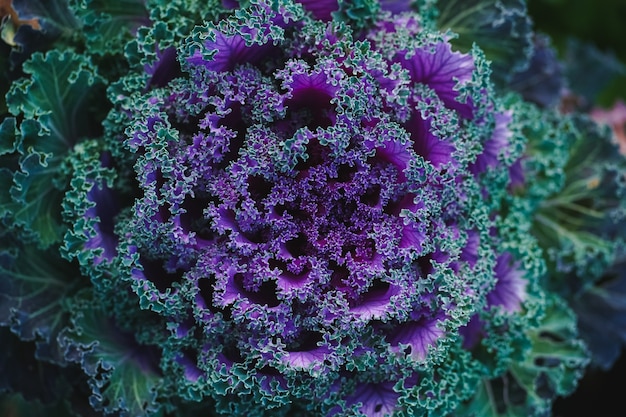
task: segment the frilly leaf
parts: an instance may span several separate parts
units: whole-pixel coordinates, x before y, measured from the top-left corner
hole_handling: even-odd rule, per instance
[[[132,67],[140,68],[153,65],[157,61],[159,53],[171,47],[179,47],[182,40],[186,38],[195,26],[207,22],[216,22],[218,18],[224,16],[227,12],[221,0],[174,0],[170,1],[162,0],[153,0],[148,2],[149,21],[155,23],[150,26],[145,26],[137,29],[134,39],[129,42],[123,50],[129,63]],[[136,2],[138,0],[123,0]],[[96,0],[102,3],[107,2]]]
[[[62,193],[55,184],[54,171],[50,169],[50,164],[46,159],[42,160],[40,155],[32,153],[20,163],[20,171],[13,176],[8,170],[2,169],[0,176],[0,189],[3,195],[0,199],[3,204],[1,213],[10,219],[11,224],[23,231],[22,236],[29,240],[36,240],[41,248],[46,248],[58,241],[62,235],[64,228],[60,223],[60,216],[58,211]]]
[[[553,110],[541,110],[536,106],[524,101],[519,96],[509,95],[507,99],[507,107],[512,113],[514,121],[512,125],[515,129],[515,133],[525,145],[523,154],[519,160],[516,175],[511,175],[516,180],[511,184],[513,194],[522,196],[525,204],[532,210],[536,210],[538,204],[551,195],[556,193],[563,187],[564,179],[563,167],[568,159],[570,145],[574,140],[575,129],[569,118],[561,115]]]
[[[87,43],[87,47],[91,53],[102,55],[121,53],[125,44],[133,37],[137,29],[141,26],[148,26],[150,22],[145,0],[71,0],[72,8],[84,24],[83,29]]]
[[[30,79],[23,79],[13,85],[7,96],[7,104],[10,112],[15,116],[22,115],[27,119],[34,118],[38,120],[51,138],[34,145],[38,151],[60,154],[85,137],[97,136],[100,130],[99,125],[107,106],[102,106],[106,101],[104,95],[104,82],[88,59],[69,51],[63,52],[51,51],[46,54],[36,53],[28,62],[24,63],[24,72],[30,75]]]
[[[1,129],[3,148],[3,173],[0,180],[0,188],[4,191],[0,200],[4,203],[0,213],[13,225],[25,230],[26,238],[36,238],[40,247],[46,247],[60,240],[63,230],[60,219],[60,203],[64,189],[64,179],[60,169],[65,156],[75,144],[86,137],[99,135],[102,108],[97,110],[93,107],[104,100],[104,84],[89,61],[71,52],[62,53],[54,51],[44,55],[38,52],[24,66],[24,71],[32,77],[15,82],[7,96],[8,109],[19,119],[24,118],[18,128],[15,118],[8,118],[3,121]]]
[[[70,361],[79,363],[89,378],[89,384],[92,390],[90,402],[93,407],[106,413],[119,413],[129,417],[152,416],[159,412],[161,405],[156,402],[157,392],[162,383],[158,366],[159,356],[155,348],[139,344],[133,335],[122,331],[108,315],[103,306],[91,298],[90,292],[84,291],[72,306],[73,314],[71,329],[63,333],[60,337],[66,347],[66,357]]]
[[[116,253],[117,237],[114,232],[114,218],[119,212],[118,194],[112,191],[114,176],[114,171],[108,166],[111,162],[109,154],[103,151],[100,143],[96,141],[86,141],[76,146],[68,159],[66,167],[70,173],[69,188],[65,195],[62,203],[64,220],[70,226],[64,237],[61,253],[68,259],[77,259],[83,270],[84,274],[91,278],[93,284],[97,285],[98,278],[107,269],[108,265]]]
[[[22,340],[37,341],[37,358],[64,363],[64,359],[57,343],[57,336],[68,323],[69,317],[65,304],[84,283],[73,266],[67,263],[53,250],[41,251],[29,246],[22,246],[9,235],[5,234],[0,255],[0,325],[9,326]]]
[[[572,119],[574,131],[570,141],[565,143],[568,154],[567,161],[560,161],[563,165],[564,184],[559,191],[541,202],[535,216],[535,223],[533,231],[548,256],[548,265],[553,281],[559,285],[564,285],[557,278],[563,274],[575,275],[576,279],[565,283],[566,287],[560,290],[574,293],[601,276],[612,262],[620,247],[621,237],[620,232],[624,227],[626,207],[623,201],[624,189],[624,174],[626,170],[626,160],[620,154],[607,129],[602,129],[586,117],[577,116]]]
[[[515,135],[521,135],[527,143],[525,152],[512,169],[511,204],[533,222],[530,232],[534,235],[543,251],[547,265],[549,280],[545,282],[553,289],[568,297],[582,290],[600,277],[623,248],[623,233],[625,225],[626,208],[624,198],[624,177],[626,162],[613,141],[608,128],[599,126],[586,116],[573,114],[564,115],[552,110],[538,108],[517,98],[509,97],[509,105],[515,120]]]
[[[64,227],[61,223],[59,206],[62,196],[63,175],[60,171],[61,159],[50,153],[41,153],[33,150],[33,145],[45,141],[50,138],[43,133],[40,124],[33,120],[24,120],[18,131],[15,118],[9,117],[4,120],[0,126],[1,149],[0,150],[2,166],[0,170],[0,215],[5,223],[20,230],[22,239],[29,241],[35,240],[40,247],[45,248],[60,240]]]
[[[557,396],[563,396],[571,393],[574,389],[585,368],[589,362],[589,356],[585,345],[577,336],[576,319],[573,313],[562,300],[551,296],[547,301],[546,312],[538,327],[528,332],[531,342],[531,349],[525,360],[519,363],[515,363],[511,368],[511,375],[515,382],[526,391],[525,405],[539,414],[549,408],[552,399]]]
[[[369,26],[374,22],[380,9],[379,1],[374,0],[350,0],[346,1],[338,1],[339,5],[339,10],[333,13],[333,18],[344,21],[355,28],[361,28]]]
[[[588,352],[584,344],[577,336],[576,321],[575,316],[562,300],[549,295],[545,302],[545,315],[540,320],[537,326],[526,330],[526,335],[531,344],[527,346],[523,359],[512,362],[507,372],[493,378],[483,378],[476,387],[475,396],[457,410],[455,415],[480,417],[487,416],[499,417],[528,416],[544,416],[549,414],[554,399],[558,396],[564,396],[572,392],[589,361]]]

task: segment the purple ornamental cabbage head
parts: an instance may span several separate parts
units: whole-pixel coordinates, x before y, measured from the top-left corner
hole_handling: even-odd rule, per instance
[[[415,16],[397,15],[356,36],[342,24],[310,20],[300,7],[283,2],[277,11],[258,3],[227,20],[196,29],[178,56],[184,76],[170,80],[159,75],[159,65],[149,68],[153,77],[141,104],[133,108],[134,125],[128,129],[127,145],[137,158],[135,167],[141,190],[118,247],[121,268],[143,306],[167,318],[172,343],[164,347],[166,365],[180,374],[180,391],[192,398],[211,396],[217,401],[232,401],[231,393],[269,410],[296,401],[329,414],[355,411],[374,417],[407,407],[410,401],[436,401],[440,397],[463,400],[463,375],[448,384],[436,384],[444,356],[460,344],[459,330],[481,309],[496,305],[515,312],[524,300],[524,278],[509,254],[498,253],[488,206],[493,203],[492,191],[482,179],[491,172],[509,170],[501,161],[507,151],[509,114],[501,110],[491,93],[486,64],[477,50],[469,55],[453,51],[446,36],[425,30]],[[171,49],[163,50],[164,66],[174,67]]]

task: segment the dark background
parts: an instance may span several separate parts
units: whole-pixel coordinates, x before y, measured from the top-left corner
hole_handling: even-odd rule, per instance
[[[583,41],[592,43],[604,52],[613,53],[621,62],[626,63],[626,0],[527,0],[529,11],[535,23],[535,27],[538,31],[546,33],[552,38],[554,46],[564,55],[567,39],[573,36]],[[597,100],[597,104],[607,107],[613,104],[615,100],[620,98],[626,101],[626,76],[621,76],[612,81],[608,87],[604,89]]]
[[[596,369],[589,369],[579,385],[575,393],[569,397],[557,399],[553,406],[553,417],[622,417],[626,416],[626,409],[624,402],[626,391],[626,358],[623,351],[622,356],[610,370],[606,372]]]

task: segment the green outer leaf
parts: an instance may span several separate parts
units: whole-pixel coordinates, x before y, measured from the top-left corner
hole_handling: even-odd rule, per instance
[[[0,162],[3,166],[0,170],[0,216],[4,222],[21,231],[22,238],[29,241],[36,240],[38,245],[42,248],[46,248],[61,239],[64,228],[61,223],[60,204],[62,197],[62,191],[59,187],[63,181],[60,171],[60,160],[52,155],[32,151],[32,144],[49,138],[41,132],[39,123],[33,120],[25,120],[20,127],[20,133],[15,128],[15,118],[6,118],[0,126],[0,134],[6,150],[17,150],[18,153],[0,156]],[[24,148],[30,149],[28,153],[24,153]],[[6,146],[9,142],[14,142],[11,146]]]
[[[607,129],[602,129],[586,117],[575,115],[569,118],[572,131],[563,145],[567,152],[567,156],[555,162],[556,168],[562,177],[562,184],[559,190],[541,202],[534,214],[533,232],[548,255],[548,265],[552,277],[551,284],[563,294],[576,293],[591,284],[603,274],[613,261],[623,244],[623,232],[626,216],[626,202],[624,198],[624,176],[626,172],[626,161],[619,152]],[[570,278],[569,282],[563,282],[563,275]]]
[[[520,159],[524,179],[522,184],[511,190],[508,203],[521,219],[532,219],[532,227],[528,230],[538,241],[543,252],[548,272],[544,284],[561,295],[569,297],[582,291],[600,277],[623,248],[623,239],[626,222],[626,201],[624,197],[624,180],[626,172],[626,160],[619,154],[616,144],[612,142],[610,132],[594,123],[586,115],[574,114],[564,115],[552,110],[543,110],[511,94],[505,99],[514,116],[515,135],[522,135],[527,142],[524,154]]]
[[[56,337],[68,323],[68,316],[65,304],[85,282],[81,278],[73,266],[64,261],[55,250],[40,251],[32,246],[22,246],[12,236],[5,233],[2,237],[2,246],[0,250],[0,325],[11,326],[12,330],[23,340],[36,340],[38,344],[38,356],[64,364],[64,359],[58,350]]]
[[[571,394],[589,362],[589,353],[584,343],[578,337],[575,314],[567,307],[565,302],[555,296],[547,298],[546,314],[538,328],[528,331],[531,342],[531,349],[525,360],[514,364],[511,368],[511,374],[519,385],[525,389],[527,393],[526,404],[530,409],[540,411],[549,410],[553,397]],[[545,390],[552,395],[547,397]]]
[[[11,154],[16,151],[19,145],[17,134],[16,122],[15,118],[11,117],[4,119],[0,125],[0,156]]]
[[[15,82],[7,95],[7,105],[17,119],[24,118],[18,129],[14,118],[6,118],[0,127],[1,146],[0,151],[3,172],[0,176],[0,216],[11,225],[24,230],[23,238],[36,239],[39,246],[45,248],[60,240],[64,230],[61,220],[61,202],[65,186],[61,166],[67,153],[82,139],[99,135],[101,128],[101,121],[106,111],[104,89],[104,82],[96,73],[89,60],[72,52],[51,51],[45,55],[37,53],[24,64],[24,71],[32,77]]]
[[[519,323],[514,326],[523,332],[523,337],[510,341],[501,348],[521,349],[522,358],[512,357],[507,369],[496,375],[486,374],[475,387],[475,395],[455,411],[455,416],[474,417],[544,416],[549,414],[553,402],[557,396],[564,396],[572,392],[589,362],[589,353],[578,335],[575,316],[563,300],[552,295],[535,294],[533,301],[535,311],[530,315],[541,314],[538,322],[533,324],[532,320],[526,321],[520,328]],[[499,349],[496,344],[492,348]]]
[[[125,44],[133,38],[137,29],[141,26],[150,24],[149,15],[144,0],[71,0],[71,7],[84,24],[83,30],[85,35],[89,52],[94,54],[105,55],[121,54]]]
[[[68,360],[80,363],[84,371],[89,377],[89,383],[93,392],[90,401],[93,407],[108,414],[119,412],[127,417],[154,416],[160,415],[161,404],[156,402],[157,392],[163,383],[158,366],[158,355],[155,348],[137,343],[132,334],[121,331],[109,316],[104,306],[93,298],[90,291],[86,290],[81,293],[72,306],[73,317],[71,329],[63,333],[60,337],[67,349],[66,354]]]
[[[56,211],[61,201],[61,193],[53,184],[54,178],[48,170],[51,164],[46,157],[42,162],[41,156],[37,154],[30,154],[21,163],[21,172],[17,172],[14,177],[14,185],[11,189],[11,195],[17,206],[13,211],[15,217],[33,230],[37,231],[42,240],[41,245],[45,247],[49,243],[53,243],[61,232],[62,227],[56,220]]]
[[[517,410],[511,407],[507,408],[503,411],[499,408],[497,394],[494,392],[493,381],[486,379],[482,379],[476,387],[475,395],[467,405],[461,406],[460,412],[453,415],[458,416],[462,416],[466,417],[470,416],[481,417],[517,417],[524,414],[519,414]]]
[[[65,152],[83,138],[96,136],[101,132],[100,123],[107,110],[104,88],[104,80],[98,76],[94,67],[88,59],[71,51],[61,52],[54,50],[45,54],[35,53],[30,60],[24,63],[24,72],[30,75],[30,79],[23,79],[13,85],[7,95],[7,104],[10,112],[15,116],[22,115],[27,119],[36,118],[50,135],[49,139],[36,144],[37,150],[44,152],[51,152],[57,155]]]

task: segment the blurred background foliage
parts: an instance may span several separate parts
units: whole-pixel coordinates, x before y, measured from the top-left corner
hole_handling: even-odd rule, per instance
[[[535,23],[535,28],[539,31],[548,34],[552,39],[552,43],[558,50],[561,58],[566,59],[568,52],[568,45],[573,38],[585,43],[589,43],[595,46],[609,58],[612,56],[622,63],[626,63],[626,0],[584,0],[580,1],[564,0],[528,0],[529,11]],[[602,107],[609,107],[618,99],[626,100],[626,71],[622,66],[622,71],[605,85],[597,97],[596,104]]]
[[[606,108],[611,106],[618,100],[626,101],[626,1],[622,0],[528,0],[528,9],[534,21],[536,30],[549,35],[561,58],[565,60],[581,58],[571,46],[573,39],[595,46],[604,56],[604,63],[615,68],[614,76],[608,79],[596,97],[595,102],[590,104]],[[626,380],[626,356],[623,351],[621,357],[609,372],[590,368],[575,393],[571,397],[558,399],[553,408],[553,417],[567,417],[581,415],[623,416],[622,399],[623,388]],[[590,78],[600,77],[590,70]],[[589,82],[602,82],[602,80],[593,79]]]

